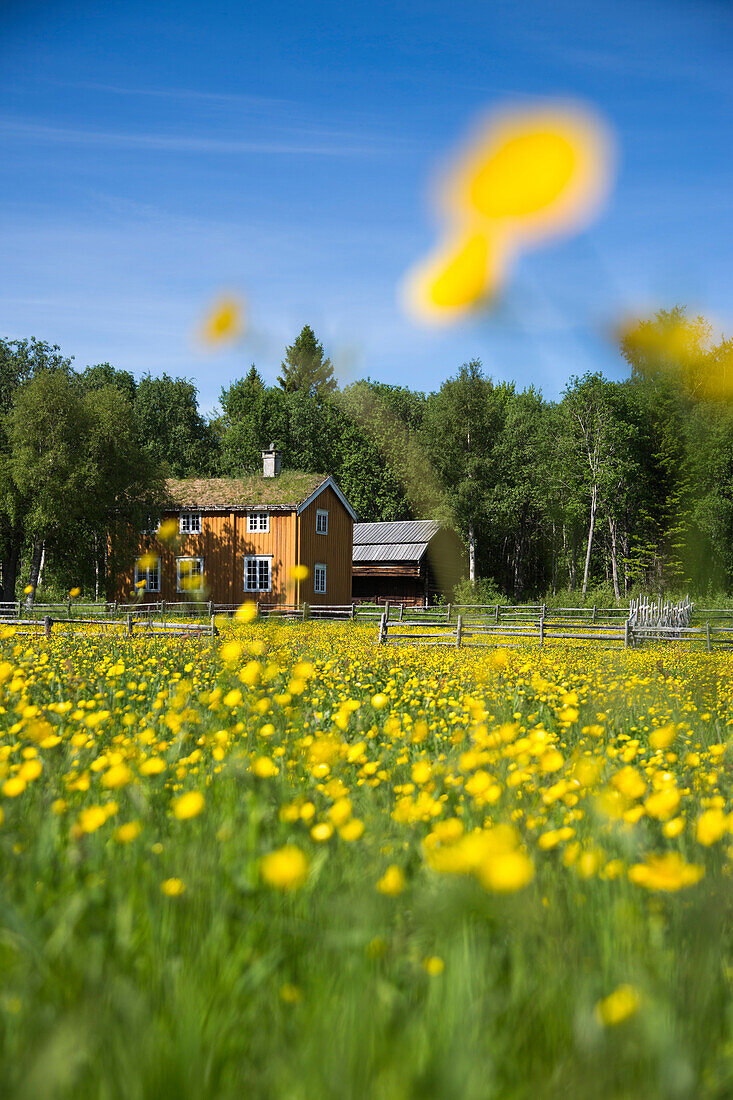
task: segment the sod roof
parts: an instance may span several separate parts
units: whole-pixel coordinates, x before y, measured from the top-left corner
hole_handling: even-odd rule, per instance
[[[202,478],[168,479],[166,483],[167,500],[165,505],[172,510],[180,509],[205,510],[259,508],[294,510],[327,480],[327,475],[310,473],[294,470],[283,470],[277,477],[267,478],[258,473],[237,478]]]

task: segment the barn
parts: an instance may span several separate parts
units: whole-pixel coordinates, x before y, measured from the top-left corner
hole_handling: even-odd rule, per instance
[[[263,473],[236,478],[168,479],[158,518],[136,537],[136,549],[118,578],[111,598],[126,600],[135,592],[149,599],[171,602],[206,599],[219,604],[239,605],[247,599],[270,605],[300,604],[345,605],[351,601],[352,536],[355,512],[332,476],[280,469],[280,456],[273,450],[263,452]]]
[[[386,599],[407,604],[429,604],[443,596],[450,599],[453,588],[466,573],[466,560],[463,545],[455,533],[432,520],[356,523],[353,532],[352,597],[356,601],[381,601]]]

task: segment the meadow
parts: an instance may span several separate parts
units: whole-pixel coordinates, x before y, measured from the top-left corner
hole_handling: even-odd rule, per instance
[[[733,1095],[731,710],[733,655],[661,646],[616,652],[584,646],[482,650],[376,648],[374,626],[222,621],[219,639],[27,638],[6,629],[0,641],[0,1021],[3,1096],[34,1098],[289,1098],[720,1097]]]

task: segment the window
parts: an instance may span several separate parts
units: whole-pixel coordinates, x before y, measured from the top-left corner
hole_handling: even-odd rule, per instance
[[[203,558],[195,557],[177,558],[177,592],[201,591],[204,578],[203,569]]]
[[[317,594],[326,594],[326,578],[327,568],[325,564],[316,564],[314,570],[314,592]]]
[[[201,533],[201,513],[181,513],[179,521],[179,529],[180,533]]]
[[[316,532],[325,535],[328,533],[328,510],[316,510]]]
[[[264,556],[252,556],[244,558],[244,590],[251,592],[269,592],[271,588],[271,558]]]
[[[160,592],[160,558],[154,558],[154,564],[149,564],[150,560],[149,555],[140,560],[146,562],[147,567],[143,567],[137,562],[135,566],[135,587],[150,592]],[[140,584],[141,580],[145,584]]]
[[[258,532],[269,532],[269,514],[266,512],[252,512],[247,514],[247,533]]]

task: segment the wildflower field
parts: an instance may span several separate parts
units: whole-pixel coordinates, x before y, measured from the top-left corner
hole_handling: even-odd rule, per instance
[[[375,628],[348,624],[223,623],[219,639],[23,638],[8,630],[0,643],[0,1021],[4,1096],[97,1098],[312,1097],[700,1097],[733,1095],[732,935],[733,865],[731,655],[696,653],[670,646],[611,652],[589,646],[504,651],[374,647]]]

